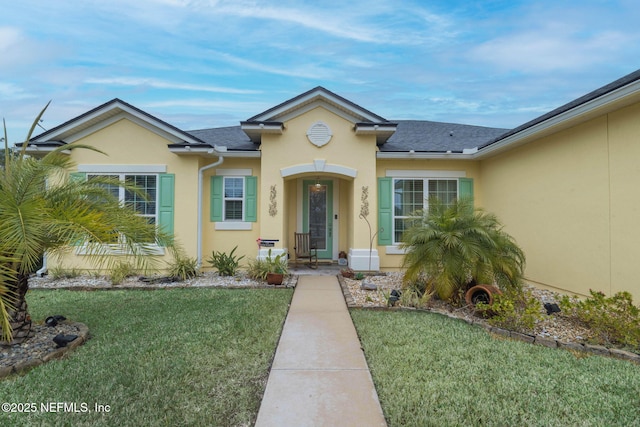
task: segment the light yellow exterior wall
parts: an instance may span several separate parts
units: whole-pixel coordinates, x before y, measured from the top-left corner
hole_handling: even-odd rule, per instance
[[[250,169],[251,175],[258,177],[258,196],[257,205],[259,210],[268,210],[268,204],[269,194],[268,187],[265,188],[260,177],[261,173],[260,159],[224,158],[224,162],[216,168],[205,170],[203,174],[203,218],[202,231],[203,235],[202,246],[202,267],[206,270],[211,269],[211,265],[207,261],[211,256],[213,251],[229,253],[237,246],[234,256],[246,256],[241,261],[241,266],[247,266],[250,259],[255,259],[257,251],[257,240],[260,236],[260,215],[258,215],[258,222],[251,222],[251,230],[216,230],[216,223],[211,221],[211,177],[216,175],[218,171],[234,169]],[[195,229],[197,209],[193,209],[191,216],[192,227]],[[219,160],[213,157],[210,162],[201,164],[200,168]]]
[[[640,283],[638,279],[638,260],[640,256],[640,222],[640,103],[609,114],[608,119],[608,131],[609,145],[610,177],[611,257],[611,279],[610,292],[629,291],[633,294],[636,305],[640,299]]]
[[[508,231],[523,249],[527,257],[526,278],[535,284],[583,295],[588,294],[590,288],[610,294],[622,290],[631,291],[637,301],[640,296],[640,288],[635,279],[634,269],[638,252],[636,243],[640,233],[637,223],[637,214],[640,209],[637,186],[640,176],[640,170],[634,160],[640,154],[638,116],[640,107],[634,106],[600,117],[481,162],[484,207],[498,215]]]
[[[102,154],[84,149],[73,150],[70,155],[77,165],[166,165],[166,173],[175,173],[175,195],[174,232],[189,256],[195,257],[197,233],[193,226],[194,214],[197,210],[197,179],[198,161],[197,157],[181,157],[168,151],[167,146],[170,142],[156,133],[126,119],[122,119],[78,140],[78,144],[90,145],[106,154]],[[53,257],[48,258],[48,268],[62,266],[66,268],[89,269],[95,268],[85,256],[74,256],[75,249],[73,248],[60,259]],[[166,254],[165,260],[171,260]]]
[[[474,197],[476,205],[496,214],[527,255],[526,278],[534,284],[582,295],[593,289],[611,294],[623,290],[631,292],[636,300],[640,299],[640,286],[635,279],[640,229],[637,225],[640,217],[640,119],[640,104],[634,104],[482,160],[404,160],[376,159],[375,135],[357,136],[352,121],[326,108],[318,107],[285,120],[282,134],[262,134],[261,158],[225,158],[222,164],[204,172],[202,194],[202,267],[210,268],[206,261],[214,250],[228,253],[237,246],[236,256],[245,255],[244,265],[258,253],[257,238],[280,239],[275,248],[293,251],[293,233],[301,229],[302,180],[333,180],[335,198],[334,238],[338,242],[332,258],[337,259],[339,251],[368,250],[370,234],[366,222],[360,218],[362,187],[368,187],[369,218],[374,232],[377,226],[377,179],[394,170],[429,171],[457,171],[474,180]],[[179,155],[170,152],[166,145],[172,142],[147,127],[124,118],[77,140],[103,151],[108,155],[85,150],[74,150],[71,155],[78,165],[166,165],[166,172],[175,174],[174,232],[189,257],[197,256],[198,170],[218,160],[217,156]],[[210,219],[210,182],[212,176],[229,169],[246,170],[258,178],[257,219],[248,230],[220,230]],[[373,241],[383,270],[399,269],[403,256],[385,246],[377,246],[377,239]],[[325,123],[332,131],[331,141],[320,148],[308,141],[306,133],[318,121]],[[85,257],[69,253],[59,262],[52,257],[48,267],[91,268]],[[276,215],[269,214],[271,186],[276,188]],[[284,177],[283,171],[299,171]],[[337,166],[338,172],[328,170]]]
[[[263,177],[260,188],[264,198],[273,184],[277,190],[277,207],[285,206],[285,210],[279,209],[276,216],[269,215],[267,203],[263,201],[260,205],[259,218],[261,229],[268,230],[269,236],[282,236],[280,248],[288,248],[291,254],[293,245],[293,234],[300,226],[298,222],[300,205],[299,196],[300,191],[299,182],[304,179],[333,179],[338,203],[337,211],[333,213],[338,215],[337,229],[338,251],[351,247],[368,248],[368,230],[365,234],[366,223],[354,220],[359,213],[359,206],[353,207],[353,200],[360,200],[362,186],[370,186],[370,203],[375,207],[375,138],[371,136],[355,136],[354,123],[322,107],[318,107],[284,122],[285,129],[281,135],[268,134],[263,135],[261,148]],[[319,147],[309,142],[306,134],[309,128],[318,121],[322,121],[331,129],[332,138],[326,145]],[[320,162],[327,166],[337,166],[357,170],[355,178],[343,174],[312,169],[314,162]],[[281,171],[296,166],[301,167],[304,172],[283,178]],[[339,254],[333,253],[334,259]]]

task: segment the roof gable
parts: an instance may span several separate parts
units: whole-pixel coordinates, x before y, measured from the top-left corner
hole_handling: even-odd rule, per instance
[[[132,121],[149,130],[162,136],[173,143],[185,142],[191,144],[205,144],[202,140],[171,125],[117,98],[116,98],[43,133],[31,139],[30,144],[41,144],[54,142],[71,143],[81,138],[124,118]]]
[[[354,123],[362,122],[383,123],[388,121],[384,118],[338,95],[320,86],[318,86],[248,119],[247,122],[283,122],[303,114],[319,106],[321,106]]]

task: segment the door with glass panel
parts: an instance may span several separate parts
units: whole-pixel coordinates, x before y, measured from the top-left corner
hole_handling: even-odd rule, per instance
[[[303,232],[309,232],[312,240],[315,244],[317,248],[318,258],[328,259],[332,259],[333,254],[332,250],[333,246],[333,183],[329,180],[303,180]]]

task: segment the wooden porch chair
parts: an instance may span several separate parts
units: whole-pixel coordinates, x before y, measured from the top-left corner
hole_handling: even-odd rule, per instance
[[[295,256],[295,262],[297,266],[298,261],[302,259],[309,259],[309,268],[318,268],[318,263],[317,250],[314,244],[312,243],[310,233],[294,233],[295,244],[294,248]],[[314,263],[314,258],[315,260],[315,266]]]

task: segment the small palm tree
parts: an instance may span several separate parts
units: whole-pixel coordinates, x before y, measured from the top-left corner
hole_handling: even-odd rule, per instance
[[[431,199],[427,210],[416,212],[417,217],[403,235],[403,241],[401,245],[406,251],[403,261],[403,266],[406,270],[404,278],[405,283],[413,283],[421,277],[425,278],[430,292],[445,300],[451,299],[472,280],[481,283],[495,284],[504,288],[516,288],[520,286],[525,264],[525,256],[512,237],[505,233],[495,215],[473,207],[473,202],[468,199],[460,199],[447,206],[436,199]]]
[[[98,264],[111,268],[113,263],[122,261],[122,257],[108,256],[107,243],[113,248],[114,236],[118,236],[119,251],[128,254],[126,260],[142,271],[151,266],[150,243],[158,243],[169,248],[174,248],[170,239],[141,217],[130,207],[124,206],[105,189],[106,180],[75,181],[66,179],[68,170],[74,166],[68,155],[61,151],[82,148],[98,151],[92,147],[70,144],[49,153],[41,159],[25,156],[25,149],[36,124],[46,109],[45,107],[35,121],[18,156],[6,155],[0,171],[0,323],[2,327],[2,338],[8,342],[19,342],[27,338],[31,327],[25,296],[27,292],[29,275],[35,272],[45,252],[51,254],[62,253],[72,244],[82,242],[87,245],[91,254],[90,259]],[[5,153],[9,153],[5,126]],[[127,188],[139,192],[136,188]]]

